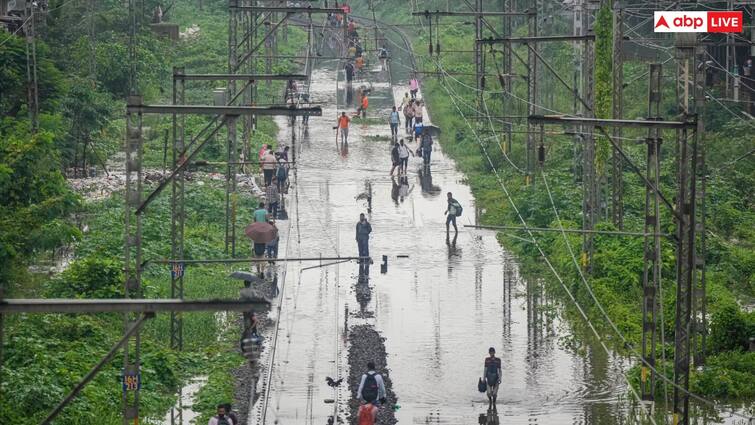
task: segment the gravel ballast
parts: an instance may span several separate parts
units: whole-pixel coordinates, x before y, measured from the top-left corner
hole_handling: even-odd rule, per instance
[[[351,328],[349,332],[349,351],[348,358],[350,371],[348,382],[351,393],[351,400],[349,401],[350,423],[356,425],[359,402],[356,397],[362,374],[367,370],[366,366],[369,361],[373,361],[376,367],[376,371],[381,374],[385,381],[387,403],[379,408],[377,423],[381,425],[392,425],[397,423],[394,407],[397,403],[397,399],[392,389],[392,383],[387,365],[387,353],[385,348],[384,339],[372,325],[358,325]]]

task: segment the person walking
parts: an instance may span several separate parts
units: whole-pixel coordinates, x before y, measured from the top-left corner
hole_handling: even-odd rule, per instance
[[[271,181],[271,183],[267,186],[265,191],[267,203],[267,210],[270,215],[272,219],[276,219],[280,202],[280,198],[279,185],[276,177],[274,175]]]
[[[406,121],[405,127],[407,134],[411,134],[413,130],[414,108],[414,101],[410,100],[408,105],[404,108],[404,113]]]
[[[346,114],[346,112],[342,112],[342,115],[338,119],[338,124],[337,128],[341,135],[341,140],[344,144],[348,143],[348,136],[350,121],[349,117]]]
[[[278,257],[278,249],[280,237],[277,233],[277,228],[274,219],[271,218],[268,222],[276,231],[276,235],[274,239],[266,244],[266,256],[270,259],[274,259]]]
[[[371,403],[362,403],[358,409],[357,418],[357,425],[375,425],[377,417],[378,408],[375,404]]]
[[[418,100],[416,100],[413,107],[414,113],[414,121],[415,125],[423,122],[423,102]]]
[[[353,79],[355,71],[355,67],[353,62],[352,61],[348,61],[345,66],[345,74],[347,83],[351,83]]]
[[[367,372],[362,375],[357,394],[357,399],[366,403],[370,403],[374,404],[381,403],[385,403],[386,399],[386,392],[383,377],[375,371],[375,363],[371,361],[367,363]]]
[[[394,106],[390,114],[389,118],[389,122],[391,130],[391,135],[393,140],[397,140],[398,128],[400,122],[399,115],[396,106]]]
[[[404,140],[402,138],[399,142],[398,150],[399,158],[399,174],[406,174],[407,170],[409,156],[414,154],[408,146],[404,144]]]
[[[268,213],[267,209],[265,208],[265,204],[264,202],[260,202],[257,209],[253,212],[253,218],[254,222],[266,222]]]
[[[209,419],[208,425],[238,425],[234,423],[232,418],[226,414],[226,409],[224,404],[218,404],[217,407],[216,415]]]
[[[387,61],[389,57],[389,52],[385,45],[383,45],[378,51],[378,58],[380,59],[381,63],[381,70],[384,71],[387,69]]]
[[[284,145],[280,145],[274,154],[277,160],[288,161],[288,157],[289,147]]]
[[[264,143],[258,153],[258,160],[261,162],[265,154],[269,148],[269,145]]]
[[[262,171],[263,169],[264,183],[265,187],[269,186],[271,183],[276,169],[277,161],[274,155],[271,150],[267,150],[263,156],[261,161]]]
[[[429,167],[432,150],[433,141],[431,136],[426,128],[423,129],[420,141],[420,150],[423,160],[423,165]]]
[[[281,159],[277,165],[275,177],[275,181],[277,181],[279,193],[287,193],[288,168],[288,164]]]
[[[233,410],[232,405],[231,403],[225,403],[224,405],[226,414],[229,418],[230,417],[235,425],[239,425],[239,421],[238,414]]]
[[[398,168],[399,166],[399,174],[401,173],[400,164],[399,148],[399,144],[400,143],[396,142],[395,143],[391,150],[391,156],[392,164],[393,164],[389,174],[391,176],[393,176],[393,173],[397,166]]]
[[[357,111],[357,115],[361,115],[363,117],[361,118],[366,118],[367,108],[368,110],[369,102],[367,92],[364,92],[362,96],[361,103],[361,104]]]
[[[422,122],[416,122],[415,121],[413,137],[413,140],[416,144],[421,138],[421,136],[423,132],[424,126]],[[416,117],[415,120],[416,121]]]
[[[489,406],[496,410],[496,401],[498,388],[501,382],[501,378],[502,374],[501,369],[501,360],[495,356],[495,351],[494,347],[489,347],[489,356],[484,359],[484,375],[487,385],[487,396],[489,400]]]
[[[404,97],[401,102],[400,109],[403,113],[405,120],[405,131],[408,131],[409,127],[411,123],[409,122],[411,121],[408,117],[408,109],[410,106],[412,102],[411,98],[408,92],[406,92]]]
[[[372,228],[370,224],[367,220],[364,213],[361,213],[359,219],[358,223],[356,225],[356,239],[358,246],[358,257],[369,257],[369,236],[372,231]],[[359,263],[362,264],[368,261],[364,258],[360,258]],[[372,260],[368,260],[371,262]]]
[[[461,206],[458,201],[453,198],[451,192],[447,192],[447,210],[445,211],[446,217],[446,224],[447,238],[449,233],[449,225],[452,223],[456,234],[458,231],[456,220],[457,216],[461,215]]]
[[[410,81],[410,89],[411,97],[412,99],[416,99],[418,90],[419,90],[419,85],[418,81],[414,75]]]
[[[258,274],[260,278],[264,278],[265,266],[265,262],[263,259],[266,252],[267,244],[263,242],[259,242],[253,241],[253,248],[252,246],[253,253],[253,257],[256,261],[252,262],[256,265],[256,269]]]

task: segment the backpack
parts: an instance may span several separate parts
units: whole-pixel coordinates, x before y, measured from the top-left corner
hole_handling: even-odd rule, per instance
[[[220,418],[216,416],[217,421],[217,425],[233,425],[233,423],[231,419],[227,416],[225,416],[222,418]]]
[[[378,396],[378,386],[376,378],[376,374],[367,373],[366,377],[362,391],[362,397],[365,401],[370,402],[377,400]]]
[[[286,170],[284,165],[280,164],[279,163],[276,173],[276,177],[279,182],[286,180]]]
[[[463,208],[458,201],[453,204],[455,211],[455,213],[456,217],[460,217],[462,215],[463,209]]]

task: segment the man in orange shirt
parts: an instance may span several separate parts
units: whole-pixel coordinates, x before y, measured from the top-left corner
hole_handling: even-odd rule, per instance
[[[343,144],[348,143],[348,133],[350,121],[349,117],[346,114],[346,112],[342,112],[342,115],[338,119],[338,129],[341,133],[341,140]]]
[[[367,109],[369,103],[367,93],[365,92],[362,97],[361,104],[357,111],[357,115],[361,115],[364,119],[366,116]]]
[[[371,403],[365,403],[361,404],[358,410],[358,425],[374,425],[376,421],[378,411],[378,407]]]

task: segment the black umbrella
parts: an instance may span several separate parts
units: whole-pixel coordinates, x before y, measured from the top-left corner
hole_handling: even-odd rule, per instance
[[[441,133],[441,129],[438,127],[434,125],[430,124],[423,126],[423,131],[427,132],[429,133],[431,137],[433,137],[438,138]]]
[[[229,277],[236,279],[253,283],[265,283],[264,279],[261,278],[254,274],[250,272],[242,271],[236,271],[231,273]]]

